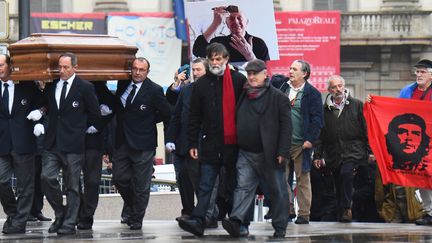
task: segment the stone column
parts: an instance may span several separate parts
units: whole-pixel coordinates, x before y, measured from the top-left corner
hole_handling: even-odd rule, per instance
[[[129,12],[129,9],[127,4],[127,0],[95,0],[95,5],[93,11],[96,12]]]

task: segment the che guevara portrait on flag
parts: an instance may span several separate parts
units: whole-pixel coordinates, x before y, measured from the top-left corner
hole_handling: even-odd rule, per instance
[[[429,161],[426,160],[429,150],[430,137],[426,134],[426,124],[423,118],[413,113],[404,113],[396,116],[390,121],[387,134],[385,136],[387,149],[392,158],[392,168],[396,169],[412,171],[418,170],[419,171],[424,171],[427,167]]]
[[[381,176],[383,184],[393,183],[398,185],[419,188],[432,189],[432,153],[430,150],[431,146],[432,126],[432,102],[426,101],[377,96],[373,96],[371,103],[366,102],[364,108],[364,115],[367,123],[368,137],[369,144],[376,159]]]

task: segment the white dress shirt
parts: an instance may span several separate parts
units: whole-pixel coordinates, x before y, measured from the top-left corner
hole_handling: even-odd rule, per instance
[[[57,83],[56,85],[55,94],[55,99],[57,103],[58,109],[60,109],[60,101],[61,91],[63,87],[63,85],[65,81],[60,79]],[[66,91],[65,98],[66,98],[71,87],[74,79],[75,79],[76,74],[74,74],[67,80],[68,84],[66,87]]]
[[[137,86],[134,97],[132,99],[131,103],[133,103],[134,99],[136,96],[138,92],[142,85],[142,82],[136,83],[135,83],[132,81],[131,81],[128,87],[122,95],[121,97],[121,101],[124,107],[126,106],[126,101],[129,94],[132,90],[132,85],[135,84]]]
[[[12,80],[9,80],[5,83],[8,83],[9,102],[8,101],[9,114],[11,113],[13,105],[14,95],[14,88],[15,88],[14,84]],[[2,81],[1,84],[1,92],[3,98],[3,93],[5,89],[4,84],[5,82]]]

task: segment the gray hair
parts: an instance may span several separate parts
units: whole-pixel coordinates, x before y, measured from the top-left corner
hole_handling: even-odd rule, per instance
[[[345,87],[345,83],[346,83],[344,78],[342,76],[338,75],[331,75],[327,80],[327,87],[331,86],[330,85],[330,82],[333,80],[338,80],[342,81],[342,82]]]

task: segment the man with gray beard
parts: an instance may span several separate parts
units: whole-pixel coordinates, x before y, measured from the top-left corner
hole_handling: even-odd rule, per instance
[[[205,218],[209,205],[213,188],[221,167],[225,167],[226,177],[227,193],[230,199],[230,204],[232,208],[232,194],[236,184],[235,166],[238,152],[235,122],[235,109],[236,103],[242,91],[242,87],[246,81],[246,77],[234,70],[232,70],[228,64],[229,54],[225,46],[219,43],[212,43],[207,48],[207,52],[206,56],[209,63],[209,72],[196,81],[193,87],[191,99],[188,130],[189,154],[192,159],[199,160],[201,166],[199,187],[198,189],[197,204],[192,213],[191,218],[179,220],[179,226],[184,230],[198,236],[203,236],[205,225]]]

